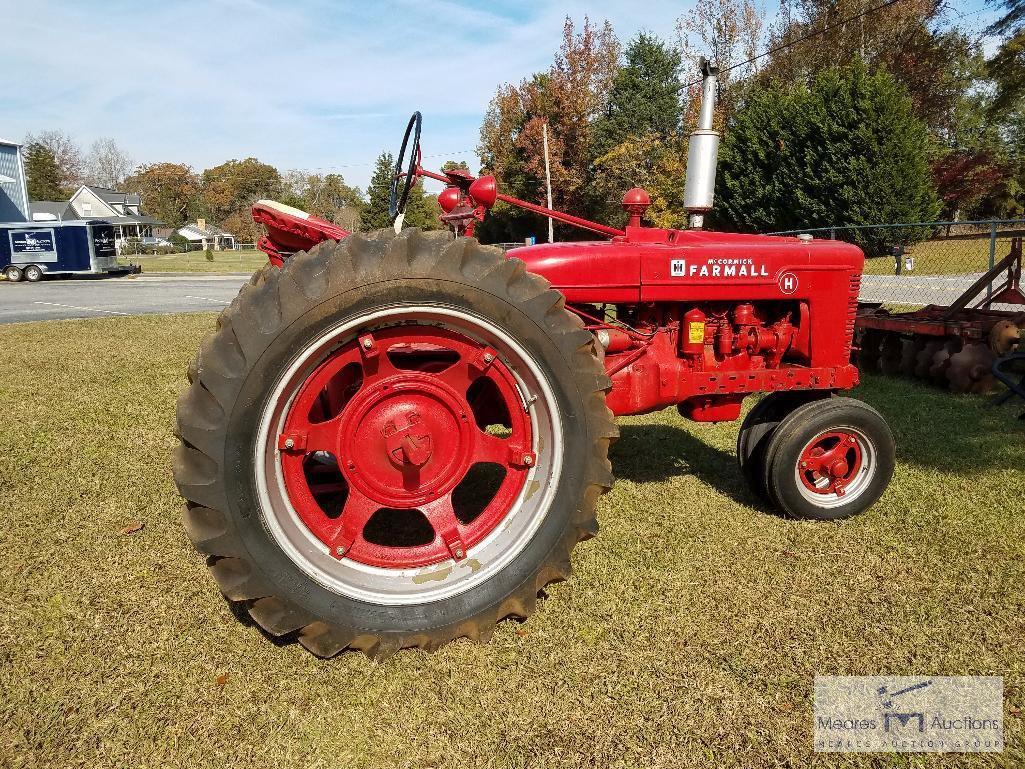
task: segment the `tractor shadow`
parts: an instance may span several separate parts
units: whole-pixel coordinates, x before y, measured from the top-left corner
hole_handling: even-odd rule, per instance
[[[639,483],[661,482],[675,477],[693,476],[735,501],[748,506],[760,507],[759,499],[748,489],[742,477],[734,454],[717,448],[708,444],[682,426],[659,424],[650,425],[620,424],[620,438],[613,445],[609,453],[616,477]]]

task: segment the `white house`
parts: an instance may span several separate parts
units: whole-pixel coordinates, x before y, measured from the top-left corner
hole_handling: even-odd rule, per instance
[[[204,218],[199,218],[196,222],[187,224],[177,230],[177,234],[186,239],[191,244],[198,244],[201,249],[205,250],[209,248],[216,250],[229,250],[235,248],[235,239],[234,235],[206,222]]]
[[[88,219],[99,218],[109,221],[114,225],[116,239],[119,249],[122,242],[128,239],[153,236],[153,226],[160,226],[162,222],[140,212],[140,196],[136,193],[126,193],[91,185],[82,185],[72,196],[67,205],[67,212],[62,218]],[[42,202],[45,207],[53,204]]]

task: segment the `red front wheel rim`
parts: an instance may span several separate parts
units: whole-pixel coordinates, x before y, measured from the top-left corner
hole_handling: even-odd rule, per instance
[[[862,432],[853,428],[838,428],[819,433],[805,444],[798,457],[795,470],[798,483],[798,491],[808,500],[819,506],[834,507],[851,501],[865,490],[875,469],[875,447]]]

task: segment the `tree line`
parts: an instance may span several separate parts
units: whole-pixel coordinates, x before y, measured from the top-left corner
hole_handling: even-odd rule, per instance
[[[683,198],[687,135],[696,123],[698,100],[697,59],[704,55],[721,68],[716,126],[724,132],[712,224],[729,230],[766,231],[805,227],[1025,216],[1025,0],[994,0],[1004,13],[985,33],[998,36],[997,53],[986,59],[979,35],[967,32],[957,10],[939,0],[905,0],[873,12],[866,0],[785,0],[773,24],[768,24],[755,0],[716,0],[698,5],[678,20],[672,41],[642,32],[622,47],[609,24],[565,22],[562,45],[549,69],[498,89],[483,120],[479,151],[485,171],[495,173],[504,192],[541,203],[545,193],[541,130],[547,123],[555,207],[616,224],[626,221],[618,203],[626,188],[643,185],[653,197],[648,219],[658,226],[684,226]],[[500,205],[478,233],[493,240],[515,240],[544,231],[541,218]],[[564,228],[563,237],[580,237]]]
[[[82,183],[140,195],[142,210],[174,229],[200,217],[234,234],[241,242],[254,242],[261,232],[250,216],[250,208],[257,199],[274,199],[336,223],[349,230],[367,230],[389,226],[389,193],[394,159],[383,151],[375,163],[375,171],[366,192],[348,184],[340,173],[311,173],[300,170],[282,171],[255,158],[233,159],[198,173],[188,164],[165,162],[137,165],[113,139],[102,139],[92,145],[88,153],[83,153],[72,138],[60,131],[47,131],[26,137],[24,151],[29,196],[31,200],[66,201]],[[442,227],[436,196],[425,193],[421,182],[412,188],[405,221],[407,225],[431,230]]]

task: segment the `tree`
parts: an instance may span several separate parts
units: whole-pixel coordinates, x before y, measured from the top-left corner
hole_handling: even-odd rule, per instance
[[[92,184],[110,189],[119,190],[125,180],[131,172],[134,164],[130,156],[111,138],[101,138],[94,142],[86,159],[87,181]]]
[[[436,196],[425,194],[422,180],[418,180],[411,188],[404,219],[404,226],[415,227],[425,230],[433,230],[440,229],[442,225],[438,217],[441,209]]]
[[[81,151],[76,143],[70,136],[59,130],[47,130],[34,134],[27,135],[24,142],[26,146],[37,144],[47,149],[53,156],[61,175],[60,184],[61,188],[70,191],[59,199],[70,195],[84,181],[84,170],[85,166]]]
[[[870,75],[862,63],[828,71],[816,77],[810,86],[777,86],[753,91],[736,115],[723,144],[717,186],[716,220],[741,230],[766,231],[799,228],[927,221],[934,219],[940,206],[931,180],[927,150],[931,141],[925,125],[914,115],[911,101],[905,90],[885,70]],[[879,252],[891,235],[868,232],[862,244],[872,253]]]
[[[138,193],[141,199],[141,209],[174,229],[182,226],[189,218],[190,207],[194,207],[200,192],[200,184],[198,176],[189,165],[165,162],[141,166],[122,184],[124,191]]]
[[[249,215],[249,207],[261,198],[278,198],[281,194],[281,175],[275,167],[251,158],[243,160],[231,160],[203,171],[198,210],[214,221],[227,222],[230,216],[240,216],[244,223]],[[250,223],[245,228],[246,233],[257,231]]]
[[[362,226],[367,230],[381,229],[391,225],[391,217],[389,212],[391,183],[394,169],[394,159],[390,152],[381,152],[376,161],[375,170],[368,187],[368,201],[362,219]]]
[[[992,108],[994,112],[1005,111],[1018,105],[1025,94],[1025,0],[1001,0],[995,4],[1005,9],[1006,13],[986,30],[987,32],[1005,37],[997,52],[987,63],[989,73],[997,85],[997,95]]]
[[[545,201],[545,164],[542,135],[547,124],[554,207],[581,213],[587,213],[587,174],[591,158],[593,121],[605,111],[613,78],[618,68],[619,45],[610,25],[594,26],[586,17],[582,30],[578,33],[568,17],[564,25],[562,46],[549,70],[529,77],[516,86],[507,84],[500,87],[489,105],[481,131],[480,153],[484,170],[496,176],[502,189],[518,197],[540,203]],[[518,239],[540,228],[542,220],[532,214],[513,213],[508,207],[497,206],[481,229],[482,237],[493,237],[500,231],[506,239]]]
[[[755,57],[762,37],[764,22],[763,11],[751,0],[710,0],[697,4],[677,21],[677,32],[683,57],[693,63],[690,73],[697,77],[699,59],[703,57],[719,68],[717,122],[725,123],[733,113],[742,96],[745,81],[757,72],[757,63],[741,66],[743,62]],[[695,124],[701,87],[693,86],[688,94],[688,123]]]
[[[651,196],[651,206],[645,215],[648,222],[658,227],[681,227],[686,225],[686,214],[683,208],[684,181],[686,172],[686,142],[678,136],[668,138],[655,134],[628,137],[605,154],[595,159],[592,169],[592,193],[596,201],[592,210],[597,220],[616,226],[626,225],[627,215],[621,207],[622,195],[632,187],[643,187]]]
[[[28,192],[30,200],[37,201],[59,201],[66,200],[71,193],[63,184],[63,174],[52,151],[47,147],[37,142],[33,142],[24,148],[24,158]]]
[[[347,222],[351,223],[351,211],[361,209],[364,203],[359,188],[348,186],[341,174],[310,174],[300,171],[291,171],[282,181],[283,191],[281,201],[299,208],[319,217],[332,221],[344,211],[350,212],[345,214]]]
[[[682,59],[680,51],[656,37],[641,32],[630,43],[625,54],[626,63],[616,74],[612,82],[607,106],[593,126],[592,157],[599,157],[629,138],[653,134],[658,140],[678,136],[681,125],[681,86],[679,78]]]

